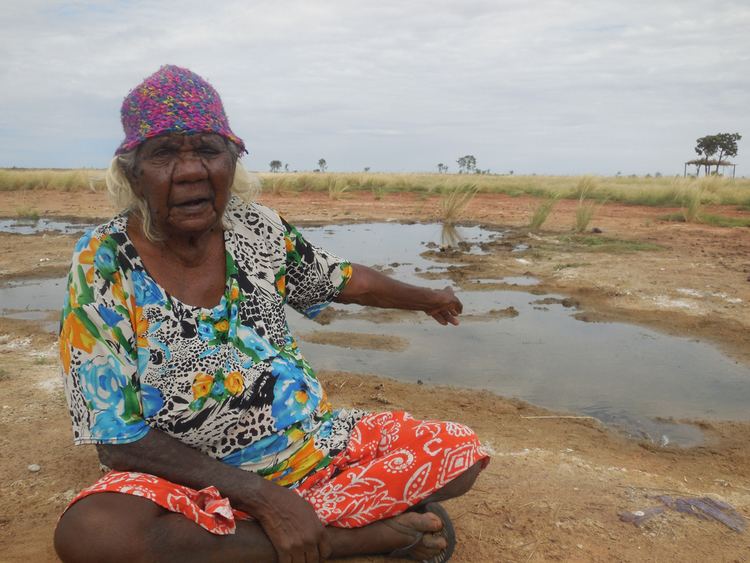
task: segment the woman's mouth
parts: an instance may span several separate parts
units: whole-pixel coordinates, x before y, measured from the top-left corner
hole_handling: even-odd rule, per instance
[[[177,208],[183,211],[190,212],[199,210],[205,206],[210,205],[211,201],[210,198],[205,197],[203,198],[196,198],[187,200],[174,205]]]

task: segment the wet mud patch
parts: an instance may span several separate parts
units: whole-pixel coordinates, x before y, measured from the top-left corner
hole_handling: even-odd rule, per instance
[[[518,310],[515,307],[511,306],[503,309],[492,309],[484,313],[471,313],[463,315],[460,318],[462,322],[485,322],[492,321],[504,318],[513,318],[519,316]]]
[[[376,324],[406,322],[414,322],[425,316],[424,313],[415,311],[378,309],[373,307],[361,307],[357,309],[343,309],[333,306],[329,306],[312,320],[319,325],[328,325],[337,320],[362,320]]]
[[[65,275],[69,269],[71,256],[77,237],[76,235],[54,234],[33,236],[0,232],[0,246],[3,250],[0,254],[0,281],[4,282],[32,277],[49,277]]]
[[[574,299],[567,297],[565,298],[548,297],[536,300],[531,303],[538,305],[546,305],[557,304],[561,305],[566,308],[573,308],[578,309],[580,306],[580,302]]]
[[[390,335],[337,332],[326,331],[328,332],[315,331],[313,332],[305,332],[298,335],[300,339],[313,343],[353,349],[362,349],[397,352],[406,350],[409,346],[409,340],[405,338]]]

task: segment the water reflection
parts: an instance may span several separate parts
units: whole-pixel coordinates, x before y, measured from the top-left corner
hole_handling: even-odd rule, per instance
[[[453,249],[458,247],[459,243],[463,241],[463,240],[458,230],[455,225],[447,223],[443,223],[441,229],[441,247]]]

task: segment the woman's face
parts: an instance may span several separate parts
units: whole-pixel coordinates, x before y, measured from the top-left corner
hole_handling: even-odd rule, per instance
[[[224,138],[216,134],[169,134],[146,140],[138,151],[132,185],[136,195],[145,199],[155,228],[166,238],[199,235],[219,225],[230,195],[230,188],[234,175],[236,161],[230,152]]]

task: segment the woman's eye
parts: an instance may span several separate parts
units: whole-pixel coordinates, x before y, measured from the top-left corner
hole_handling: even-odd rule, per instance
[[[198,154],[202,155],[203,156],[214,156],[220,154],[221,151],[220,151],[214,147],[209,146],[205,146],[203,147],[199,147],[197,150]]]
[[[170,157],[174,152],[173,150],[167,147],[161,147],[156,149],[151,153],[150,158],[157,159],[164,159]]]

